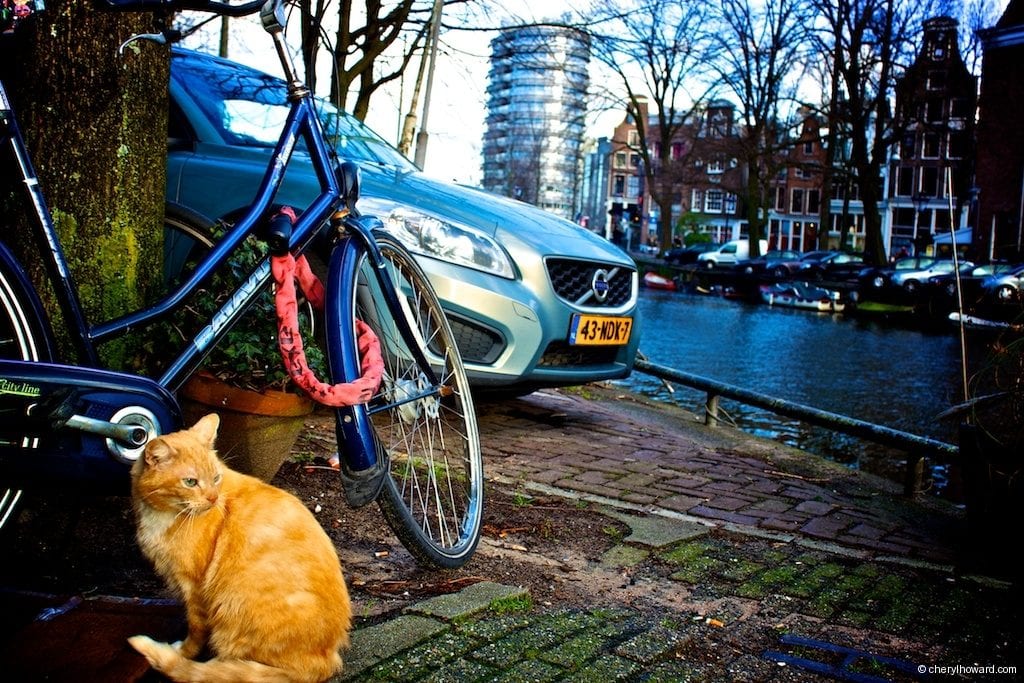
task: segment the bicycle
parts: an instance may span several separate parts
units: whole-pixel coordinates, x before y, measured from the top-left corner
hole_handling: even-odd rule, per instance
[[[327,244],[324,323],[330,380],[342,384],[358,382],[362,373],[360,346],[364,323],[379,340],[384,377],[369,401],[334,408],[342,484],[348,502],[355,507],[375,501],[399,539],[419,562],[446,568],[462,566],[471,556],[479,540],[483,501],[482,459],[472,397],[454,338],[439,302],[424,273],[400,241],[383,230],[380,220],[358,213],[359,168],[337,159],[322,130],[312,93],[302,85],[284,42],[284,0],[259,0],[236,6],[214,0],[101,0],[107,10],[156,12],[158,16],[188,9],[238,17],[260,11],[262,23],[273,42],[288,83],[290,111],[256,196],[248,210],[159,301],[115,319],[91,325],[86,321],[50,215],[2,82],[0,86],[0,137],[13,156],[34,214],[32,222],[65,322],[78,353],[79,363],[59,363],[54,336],[37,291],[0,233],[0,482],[10,486],[0,499],[0,526],[9,517],[23,489],[66,483],[98,492],[127,492],[129,467],[153,437],[182,427],[177,391],[271,281],[271,258],[264,259],[158,376],[146,377],[100,368],[97,344],[168,318],[229,259],[249,235],[258,235],[275,255],[301,254],[313,244]],[[267,219],[277,211],[273,199],[298,140],[304,141],[321,184],[321,193],[292,220]],[[160,32],[131,37],[166,43],[174,37],[162,23]],[[188,227],[179,217],[168,217],[167,223]],[[13,25],[26,17],[3,17]]]

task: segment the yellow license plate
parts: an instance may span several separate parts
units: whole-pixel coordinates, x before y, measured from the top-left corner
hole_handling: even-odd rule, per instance
[[[578,314],[574,314],[571,320],[569,335],[569,345],[621,345],[627,343],[629,339],[633,321],[631,317],[619,317]]]

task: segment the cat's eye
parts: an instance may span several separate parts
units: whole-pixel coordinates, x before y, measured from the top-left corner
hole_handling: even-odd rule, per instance
[[[220,473],[216,473],[213,479],[213,483],[215,484],[219,484],[220,483],[222,478],[222,474]]]
[[[183,478],[182,481],[183,485],[188,488],[195,488],[198,484],[198,480],[195,478]]]

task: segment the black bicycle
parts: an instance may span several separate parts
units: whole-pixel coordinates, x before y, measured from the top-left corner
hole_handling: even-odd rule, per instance
[[[64,483],[99,492],[128,489],[128,470],[152,437],[182,428],[176,392],[272,279],[272,263],[291,262],[312,244],[323,245],[328,264],[322,315],[331,384],[315,390],[366,384],[369,341],[376,340],[379,382],[353,405],[334,405],[343,488],[353,506],[377,501],[393,531],[419,561],[442,567],[457,567],[469,560],[479,540],[483,501],[482,459],[472,398],[453,334],[429,281],[402,243],[382,229],[380,220],[358,214],[359,171],[353,164],[340,161],[325,139],[312,95],[301,83],[284,42],[284,0],[233,5],[205,0],[104,0],[110,10],[156,12],[163,15],[189,9],[240,17],[258,10],[286,75],[290,111],[258,192],[249,209],[219,240],[200,249],[201,258],[178,276],[170,291],[154,304],[116,319],[93,324],[86,320],[51,217],[4,87],[0,81],[0,137],[34,209],[33,230],[80,358],[71,363],[59,363],[54,336],[36,290],[5,240],[9,226],[0,225],[0,483],[0,526],[7,519],[24,490]],[[217,272],[250,235],[260,236],[273,256],[263,259],[159,375],[151,378],[101,368],[96,345],[168,318]],[[292,218],[284,219],[272,202],[299,140],[304,142],[321,186],[320,194]],[[12,30],[33,18],[37,3],[19,4],[15,13],[1,1],[0,30]],[[176,237],[188,236],[189,223],[167,216]],[[139,37],[166,44],[172,32],[163,31]]]

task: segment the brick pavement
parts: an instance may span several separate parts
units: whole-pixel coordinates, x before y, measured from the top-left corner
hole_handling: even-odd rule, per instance
[[[623,394],[618,399],[614,388],[587,387],[581,390],[536,392],[516,402],[486,403],[481,407],[482,438],[487,476],[627,506],[643,511],[677,515],[730,528],[778,533],[781,539],[801,538],[831,543],[865,554],[894,556],[947,564],[954,562],[957,536],[963,532],[962,512],[951,505],[923,498],[915,503],[902,498],[898,484],[727,428],[708,428],[685,411],[637,402],[637,397]],[[598,391],[602,400],[591,400]]]

